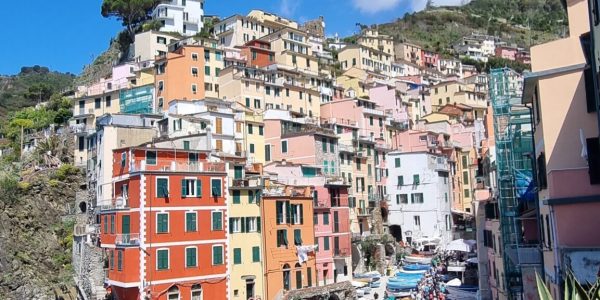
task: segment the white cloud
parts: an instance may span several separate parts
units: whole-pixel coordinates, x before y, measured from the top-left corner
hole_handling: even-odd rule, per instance
[[[301,0],[281,0],[279,10],[280,14],[284,16],[285,17],[292,17],[295,13],[299,5],[300,1]]]
[[[470,2],[470,0],[432,0],[433,5],[436,6],[458,6],[466,4]],[[420,11],[424,9],[426,5],[427,1],[428,0],[412,0],[411,3],[411,10],[414,11]]]
[[[374,14],[386,10],[391,9],[397,6],[402,0],[353,0],[354,7],[364,13]]]

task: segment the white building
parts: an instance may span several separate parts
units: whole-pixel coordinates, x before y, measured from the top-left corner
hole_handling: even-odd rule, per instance
[[[204,6],[204,0],[164,0],[152,11],[152,18],[161,22],[162,24],[160,31],[167,32],[177,32],[185,36],[191,36],[201,31],[203,26]]]
[[[414,152],[410,153],[390,152],[386,160],[389,173],[387,184],[387,191],[389,195],[389,223],[390,233],[396,238],[409,243],[422,238],[440,238],[442,245],[452,240],[451,194],[449,176],[449,166],[447,160],[444,156],[437,155],[426,152]]]

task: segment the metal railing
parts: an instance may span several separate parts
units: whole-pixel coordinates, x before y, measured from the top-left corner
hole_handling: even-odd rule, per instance
[[[334,249],[334,257],[347,257],[351,256],[351,253],[350,249],[344,248],[336,248],[338,249]]]
[[[156,160],[149,164],[145,159],[140,161],[135,161],[130,167],[130,172],[149,171],[172,172],[225,172],[225,163],[205,162],[177,162],[170,160]]]
[[[258,188],[262,187],[262,180],[259,178],[239,179],[233,179],[233,177],[230,181],[230,188]]]
[[[120,246],[139,246],[140,244],[140,240],[139,233],[131,233],[129,234],[116,234],[115,237],[115,245]]]

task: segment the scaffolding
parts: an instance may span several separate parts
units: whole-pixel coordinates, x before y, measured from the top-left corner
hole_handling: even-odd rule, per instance
[[[523,293],[522,266],[519,261],[519,249],[523,247],[523,232],[520,217],[520,205],[522,200],[524,176],[531,181],[533,166],[531,156],[533,151],[531,118],[530,109],[521,104],[521,90],[518,90],[519,85],[514,83],[514,71],[508,68],[492,69],[489,76],[489,94],[493,112],[496,154],[497,178],[497,199],[500,212],[500,232],[503,245],[501,245],[504,264],[504,282],[508,295],[508,299],[521,299]]]

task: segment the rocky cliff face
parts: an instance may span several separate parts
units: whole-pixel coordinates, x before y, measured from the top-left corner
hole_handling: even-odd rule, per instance
[[[64,168],[51,170],[40,171],[21,177],[26,179],[20,182],[10,195],[4,194],[0,200],[0,299],[54,299],[61,296],[65,299],[76,299],[72,281],[71,249],[73,241],[73,221],[71,216],[78,208],[75,204],[75,195],[85,180],[81,172],[71,167],[72,171],[64,172]]]

